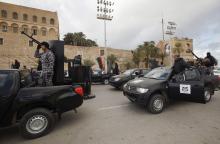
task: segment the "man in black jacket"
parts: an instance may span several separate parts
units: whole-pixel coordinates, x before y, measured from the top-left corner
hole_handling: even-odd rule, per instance
[[[204,58],[209,60],[210,61],[206,63],[206,66],[209,67],[213,67],[217,65],[217,60],[209,53],[211,52],[208,52],[206,57]]]
[[[177,74],[183,71],[187,68],[189,68],[189,66],[184,59],[179,56],[181,55],[175,55],[175,57],[174,55],[175,59],[173,67],[173,75]]]

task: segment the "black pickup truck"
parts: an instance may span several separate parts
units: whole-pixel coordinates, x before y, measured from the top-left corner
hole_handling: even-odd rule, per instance
[[[78,108],[83,102],[83,92],[82,87],[78,86],[65,85],[61,86],[45,87],[40,87],[36,86],[34,82],[32,82],[30,75],[23,76],[21,72],[17,70],[0,70],[0,127],[7,127],[17,123],[21,124],[20,125],[20,130],[23,137],[28,138],[36,138],[44,135],[48,133],[53,127],[55,123],[55,113],[60,117],[62,113]]]
[[[187,69],[180,73],[175,75],[172,74],[172,69],[170,68],[160,67],[153,70],[147,74],[142,78],[137,79],[130,81],[124,85],[123,92],[126,97],[131,101],[145,106],[149,112],[156,114],[161,113],[167,104],[171,99],[186,100],[202,103],[206,103],[210,101],[212,96],[214,94],[215,90],[219,85],[219,76],[210,75],[206,74],[205,69],[201,68],[194,67]]]

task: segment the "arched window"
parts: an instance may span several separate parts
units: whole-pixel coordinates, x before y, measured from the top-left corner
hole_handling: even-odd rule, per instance
[[[6,18],[7,18],[7,11],[5,10],[1,10],[1,17]]]
[[[34,26],[32,28],[32,33],[33,35],[37,35],[38,32],[38,28]]]
[[[50,24],[53,25],[55,24],[55,21],[52,17],[50,20]]]
[[[28,26],[26,25],[22,25],[22,31],[25,31],[23,32],[28,33]]]
[[[1,24],[0,22],[0,27],[2,32],[7,32],[8,30],[8,24],[4,22],[2,22]]]
[[[37,16],[33,16],[33,22],[37,22]]]
[[[23,20],[26,21],[28,20],[28,15],[27,14],[23,14]]]
[[[13,19],[18,19],[18,13],[17,12],[13,12],[12,15]]]
[[[50,28],[49,30],[49,34],[51,37],[55,37],[56,36],[56,32],[54,28]]]
[[[41,32],[42,36],[46,36],[47,34],[47,29],[43,27],[42,29],[41,27]]]
[[[11,25],[13,33],[18,33],[18,25],[14,23]]]
[[[46,17],[42,17],[42,23],[46,23]]]

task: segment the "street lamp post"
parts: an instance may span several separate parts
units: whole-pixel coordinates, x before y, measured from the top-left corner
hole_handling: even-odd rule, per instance
[[[172,48],[171,44],[172,46],[171,39],[171,35],[172,37],[175,33],[176,27],[176,23],[174,22],[169,21],[168,24],[166,34],[170,36],[170,43],[169,41],[170,45],[169,43],[170,47],[170,52],[169,50],[171,64],[172,64],[174,60],[173,61]]]
[[[106,21],[111,21],[113,18],[112,14],[114,10],[113,9],[112,7],[114,4],[115,3],[110,0],[97,0],[97,19],[105,21],[104,22],[104,47],[105,53],[104,51],[105,63],[105,72],[107,72],[107,44],[106,29]]]

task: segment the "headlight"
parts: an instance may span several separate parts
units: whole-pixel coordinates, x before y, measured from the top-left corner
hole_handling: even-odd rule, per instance
[[[114,82],[115,81],[119,81],[121,79],[119,78],[115,78]]]
[[[128,86],[127,82],[126,85],[125,83],[123,87],[126,88]]]
[[[148,91],[148,89],[144,88],[137,88],[136,91],[140,93],[147,93]]]

